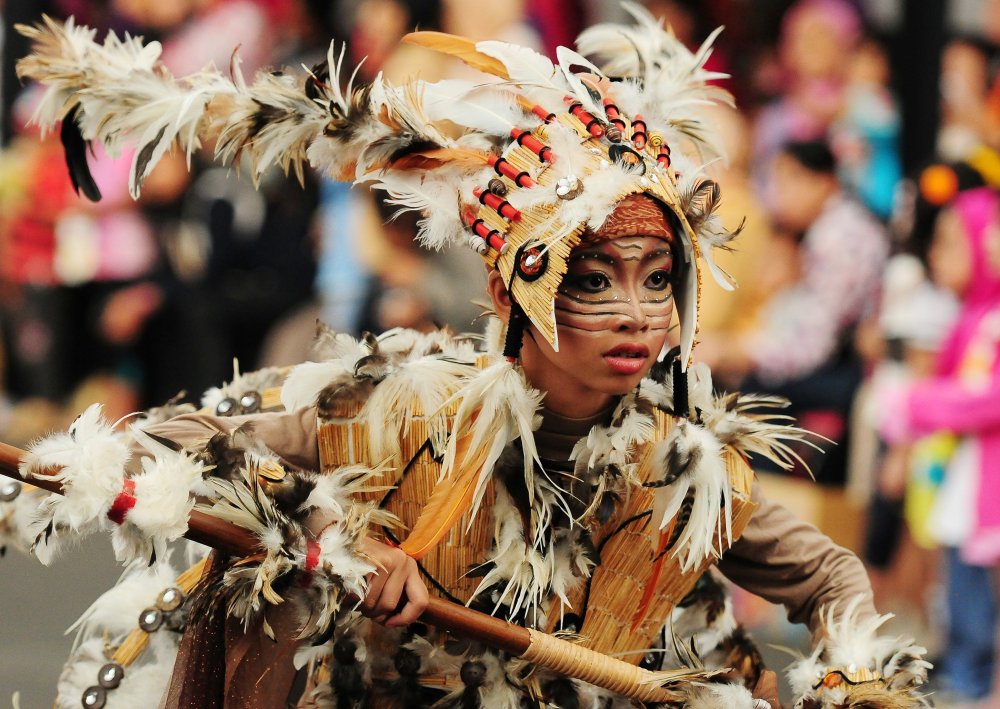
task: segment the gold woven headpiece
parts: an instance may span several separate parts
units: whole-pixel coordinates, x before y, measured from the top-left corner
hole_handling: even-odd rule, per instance
[[[158,61],[159,44],[110,35],[101,45],[93,41],[95,31],[46,19],[44,26],[18,28],[35,41],[34,52],[19,63],[19,75],[47,86],[33,120],[47,128],[61,121],[75,181],[89,194],[85,144],[99,140],[113,154],[129,141],[136,145],[131,184],[134,196],[161,155],[175,143],[190,154],[205,139],[215,139],[217,156],[225,161],[249,160],[255,177],[274,164],[301,174],[304,163],[338,179],[349,178],[387,192],[391,204],[421,213],[418,239],[431,249],[466,241],[502,273],[514,297],[540,332],[558,349],[554,315],[554,297],[566,270],[566,257],[584,233],[600,230],[621,202],[641,193],[661,203],[674,214],[684,277],[677,292],[683,361],[687,362],[695,337],[700,280],[697,260],[702,259],[724,287],[732,287],[713,261],[711,250],[732,238],[713,213],[719,197],[718,186],[702,177],[699,161],[717,153],[699,116],[705,101],[729,101],[728,93],[707,83],[721,76],[704,70],[714,34],[693,54],[637,4],[624,3],[637,25],[598,25],[580,34],[576,51],[560,46],[556,63],[527,48],[496,41],[479,42],[440,33],[416,32],[406,40],[449,54],[501,80],[497,83],[412,80],[395,87],[379,76],[367,87],[342,83],[344,52],[330,49],[326,61],[301,78],[282,72],[260,72],[251,83],[244,79],[235,60],[226,73],[208,69],[176,80]]]

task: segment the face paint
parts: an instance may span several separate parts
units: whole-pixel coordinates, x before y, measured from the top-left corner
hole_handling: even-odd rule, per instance
[[[635,388],[652,367],[666,342],[672,314],[671,277],[672,262],[670,242],[657,236],[628,236],[583,244],[571,254],[569,267],[556,299],[556,318],[560,347],[558,353],[542,338],[526,336],[522,356],[522,363],[533,385],[546,392],[546,402],[557,411],[597,411],[609,404],[614,396],[625,394]]]
[[[671,283],[673,260],[669,242],[660,238],[635,236],[586,244],[578,248],[570,257],[568,271],[561,284],[556,302],[556,319],[558,327],[593,332],[613,330],[625,319],[642,320],[652,331],[669,329],[673,308]]]

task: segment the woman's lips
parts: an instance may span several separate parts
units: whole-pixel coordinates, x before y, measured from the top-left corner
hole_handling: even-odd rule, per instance
[[[602,355],[612,371],[617,374],[630,375],[640,372],[646,365],[649,355],[649,349],[645,345],[629,343],[617,346]]]

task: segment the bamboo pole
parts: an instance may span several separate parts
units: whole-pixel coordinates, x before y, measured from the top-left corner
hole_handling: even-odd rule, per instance
[[[440,598],[431,597],[420,621],[452,633],[481,641],[490,646],[569,676],[587,681],[640,701],[669,701],[678,699],[677,693],[661,686],[664,682],[681,678],[687,671],[655,673],[541,632],[525,628]],[[189,528],[185,537],[235,556],[247,556],[258,547],[258,539],[248,531],[195,510],[189,516]],[[42,478],[23,479],[17,465],[25,453],[22,449],[0,442],[0,474],[61,495],[62,488],[59,482]]]

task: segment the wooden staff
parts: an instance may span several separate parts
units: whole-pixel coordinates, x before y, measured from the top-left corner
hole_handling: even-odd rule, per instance
[[[431,597],[420,621],[452,633],[474,639],[505,652],[564,675],[579,679],[640,701],[661,702],[679,699],[678,693],[664,687],[664,683],[692,674],[687,670],[652,672],[536,630],[525,628],[440,598]],[[259,547],[259,540],[247,530],[194,509],[190,516],[185,537],[237,557],[246,557]],[[18,463],[24,455],[24,450],[0,442],[0,474],[60,495],[63,489],[59,482],[43,478],[32,478],[29,483],[19,474]]]

